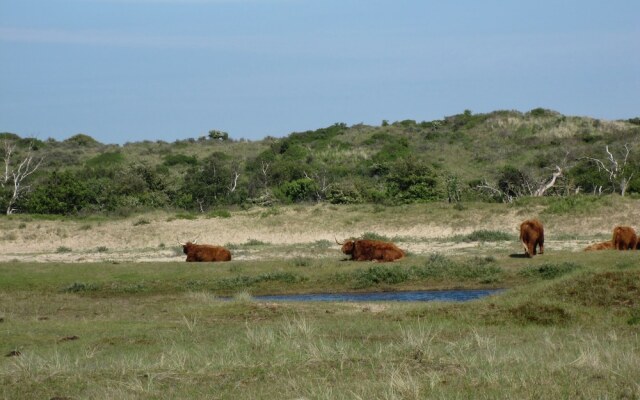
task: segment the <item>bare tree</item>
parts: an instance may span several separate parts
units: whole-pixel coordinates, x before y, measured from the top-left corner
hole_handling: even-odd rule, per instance
[[[319,172],[314,172],[309,175],[305,170],[303,172],[306,178],[311,180],[316,183],[316,187],[315,194],[318,202],[326,198],[327,191],[329,190],[332,185],[329,181],[328,171],[324,168]]]
[[[563,175],[563,171],[560,166],[556,165],[556,170],[552,173],[552,177],[549,181],[543,182],[533,194],[533,196],[540,197],[544,196],[545,192],[553,187],[556,183],[557,179]]]
[[[621,196],[625,196],[626,191],[631,180],[635,174],[635,171],[632,171],[629,162],[630,149],[627,143],[623,146],[625,150],[623,155],[617,159],[609,149],[609,145],[605,146],[607,157],[604,161],[596,158],[586,157],[585,158],[595,163],[599,171],[603,171],[608,174],[608,178],[614,187],[619,186]]]
[[[26,184],[25,180],[39,168],[43,160],[43,156],[36,161],[33,151],[33,144],[31,143],[28,148],[27,153],[19,164],[15,156],[16,144],[10,141],[5,139],[3,148],[4,174],[1,178],[0,183],[2,189],[9,191],[9,195],[6,213],[8,215],[13,214],[16,210],[14,207],[19,198],[29,190],[30,186]]]
[[[229,185],[229,193],[234,193],[237,188],[237,186],[238,180],[240,176],[240,165],[237,161],[233,163],[232,168],[232,176],[231,181]]]

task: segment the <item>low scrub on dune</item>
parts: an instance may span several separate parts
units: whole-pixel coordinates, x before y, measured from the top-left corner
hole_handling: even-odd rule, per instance
[[[510,241],[515,239],[514,235],[502,231],[486,230],[477,230],[465,235],[458,235],[454,236],[451,240],[455,242],[489,242]]]
[[[640,306],[640,272],[631,270],[625,270],[623,271],[609,271],[597,273],[586,273],[578,276],[570,280],[564,280],[553,286],[550,290],[552,295],[568,303],[573,303],[590,307],[594,306],[597,307],[631,308]]]
[[[340,274],[340,280],[349,282],[355,290],[382,285],[394,285],[410,281],[449,281],[476,282],[480,284],[488,284],[497,282],[501,279],[502,269],[497,265],[492,257],[481,258],[477,257],[461,261],[457,261],[438,254],[432,254],[423,265],[408,266],[394,265],[379,265],[345,274]]]
[[[569,262],[562,263],[545,263],[539,266],[527,266],[518,273],[524,277],[547,279],[553,279],[569,273],[581,268],[581,266],[577,264]]]

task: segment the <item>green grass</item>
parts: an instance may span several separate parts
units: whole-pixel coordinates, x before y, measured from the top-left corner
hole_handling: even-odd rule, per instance
[[[118,264],[0,263],[0,398],[25,399],[61,397],[107,399],[369,398],[376,399],[469,398],[604,398],[631,399],[640,397],[640,356],[638,352],[640,322],[640,268],[636,252],[577,253],[557,251],[533,258],[444,256],[409,257],[392,264],[361,263],[320,259],[229,262],[225,263],[124,263]],[[470,303],[261,303],[251,297],[258,294],[353,290],[354,284],[364,290],[405,290],[418,288],[507,287],[501,294]],[[21,355],[3,357],[17,350]],[[498,280],[482,283],[488,276]]]

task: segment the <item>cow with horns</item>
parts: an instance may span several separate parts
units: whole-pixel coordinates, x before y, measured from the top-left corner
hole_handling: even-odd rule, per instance
[[[366,240],[362,239],[358,240],[347,240],[342,243],[339,242],[334,238],[337,244],[342,246],[341,250],[343,253],[351,256],[351,260],[358,261],[367,261],[390,262],[403,258],[406,254],[394,244],[387,242],[375,240]]]
[[[184,243],[177,241],[183,248],[183,252],[187,255],[186,262],[216,262],[231,261],[231,254],[229,250],[221,246],[208,245],[204,244],[197,244],[197,239],[194,239],[192,243],[191,241]]]

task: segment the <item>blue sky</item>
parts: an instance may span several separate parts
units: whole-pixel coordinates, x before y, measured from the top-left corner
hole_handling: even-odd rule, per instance
[[[504,109],[526,111],[538,107],[550,108],[567,115],[582,115],[605,119],[625,119],[640,116],[640,0],[540,0],[536,1],[476,0],[427,1],[385,0],[0,0],[0,130],[28,136],[61,140],[78,133],[87,134],[106,144],[148,140],[173,140],[206,135],[211,128],[228,132],[232,138],[258,139],[325,127],[337,122],[378,125],[383,120],[433,120],[470,110],[477,114]]]

